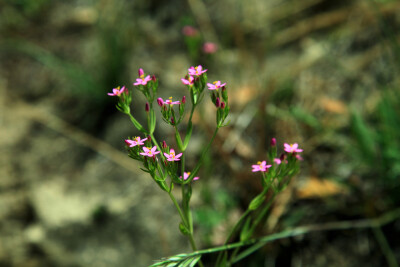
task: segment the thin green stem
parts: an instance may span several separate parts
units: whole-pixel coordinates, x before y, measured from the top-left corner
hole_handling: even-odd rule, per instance
[[[211,139],[207,145],[204,149],[200,158],[200,159],[194,169],[191,173],[187,180],[183,182],[185,183],[184,184],[190,183],[194,177],[196,175],[204,160],[204,158],[208,151],[215,138],[217,133],[219,129],[219,127],[218,126],[215,130]]]
[[[178,203],[172,193],[172,190],[168,192],[168,193],[176,208],[177,209],[182,221],[185,225],[186,226],[188,226],[188,223],[185,216],[184,215],[184,214],[181,209]]]
[[[293,237],[306,234],[313,232],[340,230],[355,229],[372,228],[381,227],[399,218],[400,218],[400,208],[386,213],[379,217],[372,219],[366,219],[350,221],[345,221],[331,222],[322,224],[301,226],[291,229],[286,230],[257,239],[253,239],[241,242],[234,243],[214,248],[196,251],[182,256],[182,261],[188,258],[200,255],[223,251],[250,245],[254,245],[257,249],[270,242],[290,237]],[[237,262],[250,254],[244,255],[245,250],[233,260],[233,263]],[[164,262],[160,262],[152,266],[159,266]]]
[[[389,267],[397,267],[399,266],[397,262],[396,258],[383,232],[382,231],[380,226],[378,226],[373,228],[372,228],[374,235],[378,242],[385,257]]]
[[[254,223],[253,223],[250,231],[253,232],[258,225],[262,220],[264,218],[277,194],[275,192],[274,195],[268,201],[268,203],[267,203],[254,221]]]

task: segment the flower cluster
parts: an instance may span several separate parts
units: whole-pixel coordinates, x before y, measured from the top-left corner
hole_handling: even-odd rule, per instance
[[[174,126],[179,124],[183,118],[186,99],[184,95],[181,101],[173,101],[171,96],[169,99],[163,100],[162,98],[158,98],[157,101],[158,105],[160,106],[164,121],[169,124]],[[177,119],[176,113],[174,109],[173,105],[179,105],[178,112],[179,116]]]
[[[267,160],[257,162],[257,164],[252,165],[252,172],[262,172],[262,182],[264,187],[267,188],[271,187],[275,192],[279,192],[284,189],[291,179],[293,175],[297,173],[299,169],[299,160],[302,160],[301,156],[298,153],[302,152],[297,143],[291,144],[284,143],[284,152],[278,158],[277,156],[276,138],[271,138],[271,146],[267,156]],[[267,161],[272,162],[267,165]]]
[[[158,79],[153,75],[146,75],[142,68],[138,70],[139,77],[133,85],[139,91],[143,94],[146,99],[145,108],[147,125],[143,126],[131,113],[131,93],[127,87],[115,87],[108,95],[118,98],[117,108],[122,112],[128,115],[133,125],[144,135],[143,139],[139,136],[125,139],[126,148],[130,157],[142,163],[142,170],[150,175],[160,188],[168,194],[176,207],[181,218],[179,229],[185,235],[189,236],[194,250],[196,249],[193,239],[193,221],[189,204],[192,194],[192,186],[191,181],[199,180],[197,174],[219,129],[226,125],[226,119],[229,113],[227,85],[219,80],[212,83],[207,83],[207,70],[199,65],[190,67],[181,82],[188,88],[191,107],[189,116],[185,116],[186,95],[180,100],[175,100],[171,97],[166,99],[156,96],[158,88]],[[243,218],[266,202],[268,195],[273,200],[275,195],[280,192],[287,186],[291,179],[299,171],[299,162],[302,158],[299,153],[303,151],[297,143],[291,144],[284,143],[284,151],[278,158],[276,140],[272,138],[266,160],[259,161],[252,166],[252,172],[260,172],[263,191],[251,201]],[[216,129],[211,139],[202,151],[202,155],[191,173],[185,171],[185,152],[191,137],[193,127],[192,118],[196,107],[204,97],[204,89],[207,88],[212,102],[216,108]],[[154,135],[157,117],[153,105],[158,105],[164,121],[172,127],[175,132],[175,139],[177,148],[170,148],[165,141],[158,143]],[[240,233],[240,240],[245,241],[254,236],[254,231],[259,223],[264,218],[257,216],[248,216]],[[181,187],[182,196],[180,205],[173,195],[173,188],[177,184]],[[185,118],[187,118],[186,131],[182,139],[183,129],[177,125]],[[267,203],[260,213],[263,217],[271,204]],[[240,219],[238,223],[233,229],[233,234],[244,221]],[[185,33],[189,36],[194,34],[193,29],[187,28]],[[226,243],[231,240],[232,235],[228,236]],[[235,255],[237,251],[231,253]],[[222,265],[217,263],[217,267]]]

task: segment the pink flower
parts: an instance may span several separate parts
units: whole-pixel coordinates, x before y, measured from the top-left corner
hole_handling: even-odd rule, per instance
[[[191,37],[197,35],[198,32],[197,29],[192,26],[187,25],[182,28],[182,32],[185,36],[189,36]]]
[[[181,80],[183,83],[184,84],[191,86],[194,84],[194,78],[191,76],[189,76],[188,79],[184,79],[182,77]]]
[[[120,87],[114,88],[113,87],[113,91],[112,89],[113,93],[108,93],[108,95],[113,96],[119,96],[124,92],[125,88],[125,86],[123,86],[120,90]]]
[[[157,147],[155,145],[153,148],[143,147],[143,150],[144,152],[139,153],[144,156],[153,157],[157,154],[161,152],[160,151],[156,151]]]
[[[184,180],[187,180],[191,173],[189,172],[184,172]],[[198,177],[194,177],[193,180],[197,180],[200,178]],[[182,179],[182,176],[180,176],[180,179]]]
[[[132,140],[128,140],[130,139],[125,140],[125,143],[130,147],[134,147],[138,145],[144,145],[144,141],[148,140],[146,139],[148,138],[141,139],[140,137],[136,137]]]
[[[198,67],[193,67],[193,66],[188,69],[188,74],[190,75],[199,76],[207,71],[207,69],[203,70],[202,66],[200,65],[196,66]]]
[[[274,161],[277,165],[280,165],[282,161],[280,161],[282,160],[278,158],[274,158],[273,162]]]
[[[215,81],[211,84],[212,83],[207,83],[208,89],[211,90],[217,90],[222,87],[226,85],[226,83],[221,84],[221,81]]]
[[[162,102],[165,104],[173,105],[176,104],[180,104],[180,102],[178,101],[172,101],[172,97],[170,97],[170,98]]]
[[[211,54],[215,53],[218,49],[218,45],[212,42],[206,42],[205,44],[204,42],[202,49],[203,47],[203,52],[207,54]]]
[[[291,144],[290,145],[286,143],[284,143],[284,150],[289,153],[298,153],[303,151],[303,150],[298,148],[298,144],[297,143]]]
[[[179,159],[182,155],[182,153],[181,153],[177,155],[175,153],[174,149],[170,149],[170,154],[168,154],[164,152],[164,154],[168,161],[178,161],[181,159]]]
[[[136,79],[136,83],[132,84],[136,86],[139,85],[145,85],[151,80],[153,79],[148,75],[145,77],[143,69],[140,68],[138,72],[139,74],[139,78]]]
[[[262,172],[266,172],[268,168],[269,168],[273,165],[266,165],[266,161],[262,161],[261,163],[260,161],[256,163],[258,164],[256,165],[252,165],[253,170],[252,171],[252,172],[256,172],[260,171]]]

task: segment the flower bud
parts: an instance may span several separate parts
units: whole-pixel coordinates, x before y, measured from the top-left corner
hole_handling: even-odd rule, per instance
[[[218,109],[221,103],[219,97],[217,97],[216,100],[215,104]]]
[[[156,82],[156,79],[155,74],[154,76],[153,74],[151,78],[153,82]]]
[[[141,67],[138,71],[139,77],[144,76],[144,72],[142,68]]]
[[[158,98],[157,101],[158,105],[161,107],[162,107],[164,103],[162,98]]]
[[[175,121],[173,117],[172,116],[170,120],[172,125],[176,124],[175,123]]]
[[[146,102],[145,107],[145,111],[148,112],[149,112],[150,109],[149,104],[150,103]]]
[[[276,138],[272,138],[270,142],[271,147],[275,147],[276,145]]]
[[[285,160],[286,156],[286,154],[282,153],[279,158],[282,162]]]
[[[186,97],[184,95],[181,102],[183,104],[185,104],[186,101]]]
[[[221,105],[221,109],[224,109],[226,105],[225,102],[222,102]]]
[[[151,139],[152,141],[150,134],[147,138],[147,143],[148,141],[151,145]]]
[[[167,147],[167,145],[165,141],[163,141],[162,146],[165,150]]]

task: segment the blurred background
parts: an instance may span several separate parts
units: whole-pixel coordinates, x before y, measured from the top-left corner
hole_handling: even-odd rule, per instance
[[[219,0],[158,1],[98,0],[85,1],[1,0],[0,8],[0,266],[148,266],[161,257],[190,251],[187,241],[180,234],[178,228],[179,219],[170,200],[126,153],[123,138],[139,134],[127,117],[115,110],[116,98],[106,96],[114,87],[125,85],[132,89],[139,68],[158,77],[160,98],[180,98],[189,93],[180,81],[189,67],[201,64],[208,69],[209,81],[220,80],[227,83],[230,96],[231,124],[219,132],[194,188],[193,201],[196,239],[201,249],[221,245],[230,229],[251,200],[261,189],[258,175],[251,173],[251,164],[264,159],[271,137],[276,137],[280,148],[284,142],[299,143],[304,150],[300,173],[274,203],[269,216],[257,235],[264,235],[300,225],[376,217],[400,205],[400,99],[399,86],[400,48],[399,44],[400,2],[393,0],[354,0],[348,1],[308,0]],[[237,266],[396,266],[400,259],[400,220],[378,228],[314,233],[271,243]],[[194,166],[202,148],[210,138],[215,125],[214,109],[206,97],[202,109],[194,116],[195,126],[187,163],[189,169]],[[133,112],[139,121],[144,121],[144,98],[137,92],[133,97]],[[172,131],[160,121],[155,136],[174,145]],[[206,264],[214,258],[210,256],[203,259]]]

